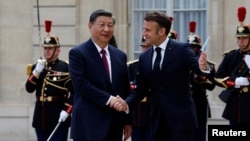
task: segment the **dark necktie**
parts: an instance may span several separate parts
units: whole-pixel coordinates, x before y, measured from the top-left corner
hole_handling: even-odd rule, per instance
[[[161,56],[161,48],[160,47],[156,47],[155,49],[157,54],[154,62],[153,70],[156,74],[160,72],[160,68]]]
[[[100,51],[102,55],[102,60],[106,71],[109,77],[110,74],[109,71],[109,67],[108,62],[106,56],[106,51],[103,49]]]

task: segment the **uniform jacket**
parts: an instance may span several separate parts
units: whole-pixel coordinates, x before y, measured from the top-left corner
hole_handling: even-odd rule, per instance
[[[129,79],[127,65],[126,66],[127,60],[126,54],[121,51],[113,46],[109,45],[108,48],[110,54],[111,64],[112,80],[112,84],[106,72],[102,61],[99,53],[91,39],[81,44],[70,50],[69,55],[69,68],[71,75],[73,84],[75,88],[76,95],[75,95],[73,112],[72,115],[71,138],[75,139],[96,140],[103,140],[107,133],[109,129],[112,120],[117,119],[117,129],[119,129],[122,137],[122,130],[125,124],[132,124],[132,119],[126,117],[129,116],[122,112],[117,112],[106,104],[111,95],[115,96],[118,95],[124,99],[128,96],[129,92]]]
[[[149,89],[151,90],[150,93],[152,105],[151,110],[151,120],[152,130],[154,134],[158,127],[161,115],[171,130],[186,130],[193,129],[197,127],[197,123],[195,110],[195,106],[190,92],[189,79],[189,73],[190,67],[197,75],[202,73],[199,68],[198,61],[193,52],[189,44],[185,43],[177,42],[171,39],[170,38],[167,44],[160,74],[160,80],[156,82],[156,79],[152,69],[152,59],[154,48],[150,48],[139,56],[139,73],[136,80],[137,87],[136,89],[136,93],[132,93],[126,100],[131,109],[134,103],[140,101],[144,96],[145,92]]]
[[[232,86],[226,85],[228,81],[234,82],[236,78],[241,76],[244,77],[249,77],[249,70],[246,65],[243,58],[245,54],[246,53],[244,53],[238,49],[234,49],[224,54],[224,57],[221,63],[218,68],[217,72],[215,76],[217,80],[219,79],[224,81],[219,81],[218,85],[227,89],[231,89],[231,93],[229,98],[227,102],[222,116],[227,119],[231,120],[240,124],[250,124],[250,113],[248,108],[250,107],[250,95],[249,86],[245,87],[235,88]]]
[[[72,108],[74,92],[73,86],[71,82],[70,76],[68,70],[68,63],[64,61],[58,59],[52,63],[47,63],[44,71],[40,74],[39,78],[32,77],[32,72],[29,78],[26,83],[26,88],[27,92],[32,93],[35,91],[37,101],[36,99],[32,125],[35,128],[50,130],[54,129],[57,125],[61,110],[67,111],[68,109]],[[60,128],[68,128],[70,125],[70,117],[68,117],[67,120],[60,125]],[[32,71],[35,67],[35,63],[32,67]]]
[[[203,124],[205,126],[207,122],[207,118],[210,117],[211,117],[210,109],[207,97],[207,90],[209,90],[210,91],[214,89],[216,85],[215,83],[214,76],[216,71],[215,69],[215,65],[213,62],[209,61],[207,61],[207,63],[209,66],[211,70],[209,74],[207,75],[198,75],[191,71],[190,72],[190,84],[192,96],[194,100],[196,107],[197,118],[198,122],[198,126],[202,126],[203,128]],[[199,54],[201,53],[198,53],[197,57],[199,57]]]

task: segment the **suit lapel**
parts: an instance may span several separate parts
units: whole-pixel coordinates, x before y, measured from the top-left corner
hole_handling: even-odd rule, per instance
[[[109,47],[108,49],[110,54],[110,61],[111,65],[110,63],[111,67],[111,71],[112,83],[114,79],[115,81],[115,76],[117,76],[112,74],[116,74],[116,67],[113,67],[117,65],[114,63],[116,63],[114,59],[115,58],[115,54],[112,49],[112,48]]]
[[[111,83],[108,75],[106,72],[104,65],[101,58],[100,54],[96,48],[96,47],[91,39],[88,41],[88,47],[91,52],[92,56],[92,57],[95,61],[98,66],[99,64],[99,67],[97,67],[102,69],[100,70],[103,75],[104,75],[106,80],[110,83]],[[111,66],[112,68],[112,65]]]
[[[165,70],[167,67],[169,61],[172,56],[172,53],[174,45],[174,41],[170,39],[168,40],[170,41],[168,41],[164,55],[162,66],[162,70],[161,71],[165,72]]]
[[[153,61],[153,56],[154,50],[153,46],[149,48],[148,51],[144,52],[147,53],[144,55],[148,57],[146,57],[142,58],[146,60],[144,62],[143,60],[145,68],[142,68],[146,70],[146,72],[149,72],[151,74],[148,76],[154,76],[153,67],[153,63],[152,59]],[[148,65],[149,64],[151,65]]]

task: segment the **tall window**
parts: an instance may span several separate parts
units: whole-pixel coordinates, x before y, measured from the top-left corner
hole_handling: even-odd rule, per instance
[[[139,46],[142,38],[142,30],[143,18],[146,12],[148,11],[155,10],[163,12],[170,16],[174,18],[173,22],[172,27],[173,30],[177,31],[178,35],[178,40],[181,41],[186,42],[187,40],[187,36],[190,34],[189,29],[189,22],[191,21],[195,21],[196,23],[196,30],[195,34],[199,35],[201,37],[202,43],[204,43],[207,37],[207,0],[153,0],[155,1],[149,0],[130,0],[131,11],[130,16],[131,14],[131,33],[132,33],[131,37],[131,41],[132,41],[131,45],[134,49],[133,51],[134,59],[137,59],[141,51]]]

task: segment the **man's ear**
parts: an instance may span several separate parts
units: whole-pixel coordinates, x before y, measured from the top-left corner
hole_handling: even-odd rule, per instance
[[[161,34],[159,35],[164,35],[166,31],[166,29],[164,28],[160,28],[159,33]]]
[[[89,22],[88,24],[88,28],[91,29],[92,25],[93,24]]]
[[[60,47],[59,49],[58,47],[57,50],[60,54],[61,50]]]

